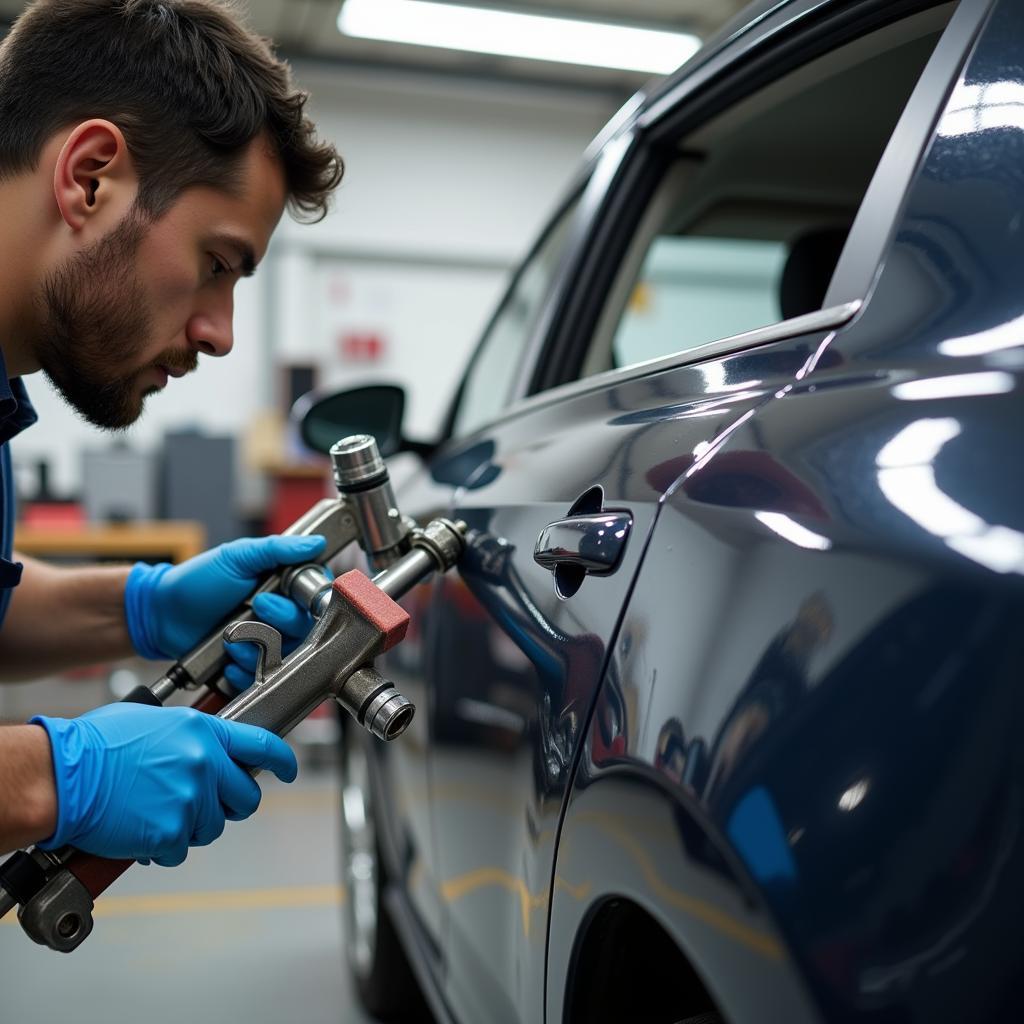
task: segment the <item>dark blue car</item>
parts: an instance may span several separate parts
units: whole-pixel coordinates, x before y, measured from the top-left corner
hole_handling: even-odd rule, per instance
[[[436,1020],[458,1024],[667,1024],[694,1019],[744,1024],[1015,1022],[1024,1019],[1024,4],[1017,0],[763,0],[669,79],[629,104],[594,144],[570,193],[515,279],[467,370],[443,438],[434,446],[399,438],[400,394],[374,396],[382,442],[415,449],[423,465],[398,494],[404,512],[422,521],[440,513],[465,520],[473,533],[461,571],[411,594],[414,634],[380,666],[420,708],[410,731],[389,746],[349,729],[344,746],[344,809],[349,961],[368,1009],[385,1017],[417,1012],[415,977]]]

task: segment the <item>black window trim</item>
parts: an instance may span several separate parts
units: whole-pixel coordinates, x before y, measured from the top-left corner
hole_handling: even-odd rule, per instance
[[[554,277],[542,310],[524,350],[524,355],[519,364],[508,404],[513,404],[529,393],[534,375],[555,325],[563,318],[566,297],[574,293],[573,280],[583,259],[581,252],[594,243],[606,218],[602,215],[608,198],[621,191],[615,187],[623,169],[629,167],[628,158],[636,142],[635,129],[628,127],[618,133],[604,145],[593,166],[593,171],[582,193],[578,210],[570,231],[559,270]]]
[[[525,256],[517,266],[501,298],[487,322],[465,366],[456,391],[449,405],[443,424],[439,446],[452,437],[455,423],[468,381],[485,348],[497,321],[503,316],[525,273],[562,219],[578,200],[583,207],[586,192],[590,187],[594,175],[591,167],[587,166],[559,202]],[[582,210],[577,208],[559,265],[548,286],[546,295],[542,302],[542,309],[546,309],[556,288],[561,288],[570,262],[570,257],[581,233],[579,226]],[[518,394],[517,388],[511,388],[503,400],[502,409],[515,400]],[[539,332],[535,328],[524,347],[524,360],[529,358],[533,337]],[[546,319],[542,312],[539,321]]]
[[[958,6],[927,63],[877,167],[857,213],[825,298],[825,305],[836,305],[856,299],[867,299],[900,220],[908,192],[921,167],[952,93],[997,0],[959,0]]]
[[[676,139],[761,86],[779,78],[790,70],[872,31],[929,8],[940,6],[949,0],[870,0],[856,4],[832,3],[824,7],[807,0],[781,9],[782,26],[765,23],[756,38],[743,35],[651,105],[628,133],[630,145],[623,150],[599,207],[606,207],[566,294],[553,293],[547,318],[535,335],[540,347],[523,363],[526,376],[513,394],[513,406],[532,396],[574,383],[603,304],[592,297],[605,295],[620,260],[607,258],[609,251],[621,255],[633,233],[638,212],[657,184]],[[960,0],[896,127],[859,210],[821,313],[862,302],[868,295],[906,189],[917,170],[938,119],[977,34],[995,0]],[[719,354],[743,350],[745,338],[762,335],[756,331],[711,343]],[[704,346],[665,357],[677,366],[708,357]],[[784,329],[778,340],[792,336],[792,319],[764,329]],[[897,207],[886,188],[899,188]]]
[[[807,335],[831,332],[847,326],[865,305],[861,300],[853,300],[771,325],[718,340],[690,349],[596,374],[556,386],[523,398],[511,404],[486,424],[474,430],[473,434],[502,421],[553,403],[565,401],[637,378],[652,376],[660,372],[698,363],[758,347]]]
[[[604,201],[634,141],[633,124],[646,99],[640,91],[633,95],[619,110],[588,147],[584,155],[583,166],[559,201],[533,245],[520,263],[483,331],[465,368],[444,420],[439,445],[453,438],[454,426],[467,381],[495,325],[517,288],[523,274],[573,203],[578,204],[558,268],[552,277],[540,313],[523,350],[510,391],[496,417],[503,415],[504,409],[524,397],[553,322],[557,319],[560,298],[568,291],[573,267],[579,263],[579,250],[588,240]]]

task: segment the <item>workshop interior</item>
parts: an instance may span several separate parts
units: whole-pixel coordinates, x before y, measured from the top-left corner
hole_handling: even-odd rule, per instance
[[[39,420],[9,441],[14,553],[62,567],[181,564],[239,538],[325,537],[315,557],[264,572],[248,595],[180,657],[128,657],[0,683],[0,725],[79,717],[113,703],[186,708],[277,734],[298,757],[294,783],[253,767],[261,806],[173,868],[43,842],[0,852],[0,1019],[25,1024],[207,1021],[312,1024],[1008,1024],[1024,1020],[1024,760],[1020,752],[1024,593],[1024,319],[1018,282],[1024,261],[1024,8],[1009,0],[238,0],[233,9],[287,61],[318,132],[344,159],[344,175],[321,221],[282,216],[260,261],[234,288],[231,351],[165,378],[135,424],[112,433],[88,424],[40,371],[23,378]],[[294,607],[306,633],[297,639],[259,617],[265,594]],[[0,46],[28,4],[0,0]],[[249,648],[246,689],[225,643]]]

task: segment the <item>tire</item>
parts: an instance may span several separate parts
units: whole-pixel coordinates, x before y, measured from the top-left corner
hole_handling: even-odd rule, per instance
[[[369,1014],[382,1021],[431,1024],[432,1020],[384,902],[387,879],[384,872],[377,832],[377,819],[369,772],[369,737],[364,737],[361,730],[345,723],[342,738],[341,779],[341,864],[345,895],[343,902],[345,956],[360,1002]]]
[[[717,1013],[706,1013],[693,1017],[687,1018],[684,1020],[677,1022],[677,1024],[724,1024],[723,1020]]]

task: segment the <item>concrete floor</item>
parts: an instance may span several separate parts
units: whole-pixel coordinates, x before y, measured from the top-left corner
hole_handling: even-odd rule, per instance
[[[260,810],[246,822],[229,823],[223,837],[210,847],[192,850],[185,864],[175,869],[135,865],[100,899],[94,932],[76,952],[64,956],[35,945],[23,934],[12,915],[0,921],[0,1019],[25,1024],[51,1024],[62,1019],[81,1024],[181,1024],[181,1020],[254,1024],[371,1024],[352,992],[342,952],[341,903],[345,895],[338,884],[337,783],[334,769],[315,771],[305,765],[296,783],[286,787],[271,777],[260,779],[265,794]]]

